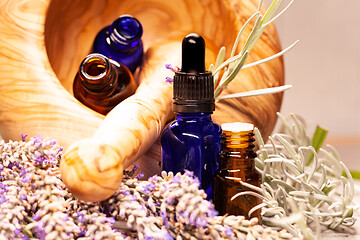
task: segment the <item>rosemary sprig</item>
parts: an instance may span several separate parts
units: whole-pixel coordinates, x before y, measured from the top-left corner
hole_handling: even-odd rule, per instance
[[[222,91],[236,76],[240,71],[242,69],[258,65],[272,60],[283,55],[298,43],[297,41],[282,51],[274,55],[256,62],[245,64],[249,53],[255,45],[268,25],[284,13],[291,5],[295,1],[293,0],[279,13],[275,16],[274,16],[278,10],[283,0],[273,0],[270,6],[262,17],[260,10],[262,4],[262,0],[258,4],[258,9],[245,23],[238,34],[231,51],[229,58],[225,62],[225,47],[222,47],[219,52],[215,65],[210,65],[210,70],[213,71],[215,91],[214,96],[217,101],[225,99],[234,98],[263,95],[264,94],[271,94],[291,88],[290,84],[281,88],[271,88],[235,94],[228,96],[219,97]],[[246,28],[253,19],[256,19],[253,29],[247,38],[239,54],[235,55],[236,50],[239,44],[241,36]],[[221,78],[220,77],[220,72],[223,71]]]

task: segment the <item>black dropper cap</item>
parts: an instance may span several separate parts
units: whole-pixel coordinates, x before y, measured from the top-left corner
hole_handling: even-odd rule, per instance
[[[193,33],[185,37],[182,42],[182,66],[181,71],[175,73],[173,85],[173,112],[191,113],[202,112],[211,113],[215,110],[214,97],[214,86],[212,73],[205,70],[205,41],[200,35]]]

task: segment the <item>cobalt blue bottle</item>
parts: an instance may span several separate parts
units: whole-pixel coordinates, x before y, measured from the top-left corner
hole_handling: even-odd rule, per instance
[[[219,167],[218,154],[220,151],[220,140],[221,130],[220,126],[212,121],[211,115],[215,108],[214,97],[214,87],[212,73],[205,70],[205,43],[203,38],[197,34],[190,34],[183,39],[182,46],[182,66],[181,71],[175,73],[173,85],[173,110],[177,118],[165,128],[161,136],[162,156],[162,170],[182,173],[186,170],[192,171],[200,179],[200,187],[206,191],[209,200],[213,198],[213,181],[216,171]]]
[[[143,33],[142,25],[135,17],[128,15],[122,15],[111,24],[111,25],[104,28],[99,32],[94,41],[92,49],[92,53],[99,53],[105,56],[121,63],[128,67],[128,68],[133,74],[137,67],[141,65],[143,56],[143,43],[141,38]]]

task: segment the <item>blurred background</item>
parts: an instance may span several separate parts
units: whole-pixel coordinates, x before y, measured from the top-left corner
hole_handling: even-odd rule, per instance
[[[329,130],[326,142],[336,147],[342,159],[350,169],[360,170],[360,72],[360,24],[360,0],[348,0],[344,1],[334,0],[295,0],[292,6],[275,22],[283,48],[287,47],[295,41],[300,40],[296,47],[284,56],[286,79],[286,84],[290,84],[294,87],[287,91],[284,96],[281,113],[286,116],[291,112],[299,115],[309,122],[309,126],[321,125]],[[263,0],[268,7],[272,0]],[[286,0],[283,4],[284,6],[290,1]]]

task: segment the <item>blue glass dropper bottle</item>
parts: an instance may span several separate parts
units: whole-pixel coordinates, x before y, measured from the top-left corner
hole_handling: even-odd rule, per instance
[[[143,43],[141,38],[143,33],[143,29],[141,24],[135,17],[128,15],[122,15],[111,24],[111,25],[104,28],[98,33],[94,41],[91,53],[99,53],[107,57],[126,65],[133,74],[137,67],[141,65],[143,56]]]
[[[214,86],[212,73],[205,70],[205,41],[199,34],[188,34],[183,40],[182,45],[182,66],[181,71],[175,73],[173,85],[173,110],[177,118],[165,128],[161,136],[162,156],[162,169],[166,171],[172,171],[173,173],[182,172],[186,170],[192,171],[200,179],[200,186],[207,193],[208,199],[212,199],[213,195],[213,181],[215,173],[219,166],[218,158],[218,154],[220,150],[220,140],[221,130],[220,126],[212,121],[211,116],[215,108],[214,97]]]

